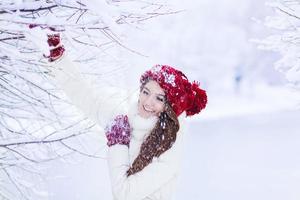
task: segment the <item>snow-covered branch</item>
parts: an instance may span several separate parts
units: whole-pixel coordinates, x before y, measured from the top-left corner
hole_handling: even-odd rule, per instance
[[[281,58],[275,63],[275,68],[279,71],[283,73],[286,77],[295,87],[300,89],[300,2],[297,0],[278,0],[266,4],[271,7],[274,11],[274,15],[266,17],[265,21],[265,25],[270,28],[274,31],[274,33],[262,41],[260,41],[260,46],[261,48],[278,52],[281,54]]]
[[[116,72],[122,73],[116,52],[126,51],[136,54],[141,54],[126,45],[126,29],[143,25],[143,22],[157,16],[176,13],[163,2],[159,1],[85,0],[78,1],[74,0],[10,0],[0,2],[0,135],[0,199],[41,199],[40,194],[32,185],[21,178],[25,174],[30,177],[31,171],[39,172],[39,164],[74,153],[90,157],[99,157],[95,153],[91,153],[82,148],[82,139],[88,135],[94,125],[84,118],[68,101],[62,91],[58,90],[55,84],[50,81],[48,63],[43,57],[43,52],[36,48],[34,44],[25,37],[26,33],[32,25],[61,32],[64,44],[70,56],[77,62],[81,64],[81,70],[88,78],[97,79],[98,83],[105,83],[104,75],[112,76]],[[40,38],[35,39],[40,43],[46,45],[46,41]]]

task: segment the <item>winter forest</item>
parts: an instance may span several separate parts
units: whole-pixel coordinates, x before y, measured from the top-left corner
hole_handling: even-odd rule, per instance
[[[46,33],[59,32],[68,55],[78,64],[83,75],[96,88],[113,86],[135,89],[139,87],[139,77],[146,70],[156,64],[165,64],[175,66],[186,74],[189,79],[198,80],[208,95],[208,104],[206,109],[198,115],[187,120],[187,129],[180,181],[173,199],[205,200],[300,200],[300,123],[300,0],[226,0],[216,1],[202,0],[172,1],[160,0],[1,0],[0,5],[0,180],[0,200],[89,200],[112,199],[106,160],[106,139],[101,127],[93,123],[77,109],[53,80],[49,72],[51,68],[43,55],[49,54]]]

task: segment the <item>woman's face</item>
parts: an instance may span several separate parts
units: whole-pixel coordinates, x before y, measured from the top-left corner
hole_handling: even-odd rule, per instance
[[[139,96],[138,107],[138,113],[141,117],[146,118],[148,118],[152,116],[159,116],[160,112],[164,111],[165,101],[165,94],[163,90],[159,85],[158,83],[152,80],[151,80],[145,84],[141,91]]]

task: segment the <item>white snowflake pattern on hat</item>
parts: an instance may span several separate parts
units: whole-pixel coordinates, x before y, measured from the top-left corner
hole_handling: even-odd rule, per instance
[[[152,66],[151,72],[155,74],[159,73],[161,71],[162,65],[157,65],[153,67]]]
[[[165,79],[165,82],[172,85],[174,88],[176,86],[175,81],[175,75],[173,74],[169,74],[165,72],[162,73]]]

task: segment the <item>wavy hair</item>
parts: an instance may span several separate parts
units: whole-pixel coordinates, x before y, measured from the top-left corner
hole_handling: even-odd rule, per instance
[[[159,118],[154,127],[149,134],[142,144],[138,155],[127,172],[127,176],[134,174],[144,169],[147,165],[151,163],[154,157],[159,157],[163,153],[172,147],[173,144],[176,140],[176,136],[178,131],[180,127],[178,119],[175,113],[171,107],[168,102],[165,102],[165,106],[164,111],[160,113]],[[141,91],[149,80],[140,86],[140,91]]]

